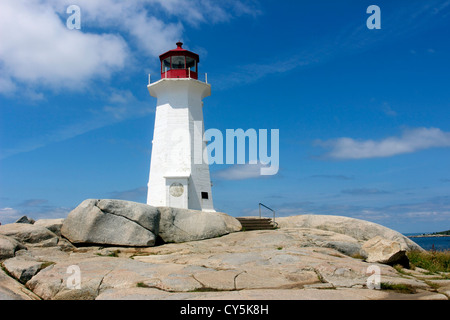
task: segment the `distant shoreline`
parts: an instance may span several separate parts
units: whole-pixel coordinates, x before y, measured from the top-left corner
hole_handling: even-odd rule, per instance
[[[425,234],[421,235],[417,235],[407,236],[409,238],[423,238],[440,237],[450,237],[450,235],[446,235],[432,234]]]

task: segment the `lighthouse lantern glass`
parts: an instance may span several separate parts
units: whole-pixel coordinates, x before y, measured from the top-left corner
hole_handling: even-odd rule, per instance
[[[162,79],[170,79],[168,78],[176,79],[181,78],[198,79],[198,70],[199,56],[196,54],[182,48],[182,43],[177,43],[177,49],[171,50],[167,52],[160,56],[161,66],[161,75]]]
[[[186,69],[185,66],[185,56],[173,56],[172,59],[172,68],[170,69]]]
[[[192,72],[197,72],[196,60],[190,57],[186,57],[186,68],[188,69],[190,68]]]
[[[170,58],[170,57],[163,60],[162,61],[162,72],[165,72],[171,69],[170,64]]]

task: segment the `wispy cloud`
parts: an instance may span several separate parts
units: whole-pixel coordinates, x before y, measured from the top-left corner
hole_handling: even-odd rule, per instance
[[[30,200],[25,200],[16,206],[10,207],[0,208],[0,220],[1,224],[6,224],[13,223],[23,216],[27,216],[35,220],[44,219],[54,219],[65,218],[68,214],[73,208],[69,208],[57,206],[50,204],[48,200],[42,199],[28,199]]]
[[[449,225],[450,221],[450,197],[446,196],[439,196],[415,203],[406,203],[376,206],[363,206],[351,204],[323,203],[309,201],[284,203],[272,206],[276,211],[278,216],[290,216],[304,214],[333,215],[345,216],[375,222],[384,225],[402,227],[407,221],[409,226],[414,226],[414,228],[419,228],[418,231],[427,231],[422,229],[424,223],[436,226],[433,228],[445,230],[444,225]],[[258,213],[254,210],[249,213],[257,214]]]
[[[389,194],[390,192],[382,190],[375,188],[356,188],[352,189],[347,189],[340,191],[345,194],[356,195],[372,195]]]
[[[215,83],[217,88],[221,90],[236,86],[255,82],[265,77],[280,74],[294,70],[324,64],[339,58],[354,55],[369,50],[375,46],[392,42],[401,37],[412,36],[416,30],[426,30],[434,27],[446,19],[450,12],[450,3],[438,0],[432,0],[425,2],[412,2],[407,5],[400,5],[395,9],[388,11],[383,11],[383,25],[391,27],[382,29],[376,36],[368,30],[364,23],[350,24],[340,27],[340,32],[336,34],[330,34],[318,39],[315,43],[307,44],[301,47],[296,47],[294,51],[289,51],[275,57],[271,57],[271,61],[240,65],[234,72],[225,71]],[[395,111],[388,111],[388,115],[393,116]]]
[[[147,187],[139,187],[134,189],[122,191],[114,191],[109,194],[109,196],[113,199],[132,201],[136,201],[145,202],[146,197],[147,193]]]
[[[6,208],[0,208],[0,223],[3,224],[12,223],[18,219],[19,217],[20,219],[21,214],[19,210],[8,207],[4,207]]]
[[[57,129],[52,132],[48,132],[38,136],[32,137],[19,143],[13,147],[2,150],[0,156],[0,160],[22,153],[33,151],[51,144],[67,140],[81,135],[86,133],[117,122],[117,120],[111,117],[95,117],[84,121],[76,123]]]
[[[383,102],[383,111],[386,115],[391,117],[395,117],[397,116],[397,112],[393,110],[389,104],[385,102],[384,104]]]
[[[222,170],[212,172],[213,179],[224,180],[241,180],[261,178],[266,176],[261,175],[261,168],[266,167],[260,164],[245,164],[243,165],[234,165]]]
[[[89,109],[86,113],[84,119],[58,128],[51,128],[52,131],[46,132],[29,138],[18,143],[12,147],[8,148],[3,148],[0,152],[0,160],[22,153],[33,151],[51,144],[64,141],[104,127],[113,125],[129,119],[139,118],[154,113],[155,109],[152,105],[144,101],[138,101],[131,92],[125,91],[125,92],[113,90],[108,104],[99,109]]]
[[[342,180],[353,180],[355,179],[353,176],[341,175],[323,174],[319,174],[321,175],[313,175],[309,177],[312,178],[321,178],[325,179]]]
[[[33,207],[40,206],[44,205],[48,203],[48,200],[44,199],[27,199],[29,200],[25,200],[16,206],[21,207]]]
[[[389,137],[379,141],[369,140],[357,140],[347,137],[324,141],[317,140],[315,144],[325,148],[332,149],[325,156],[336,159],[362,159],[388,157],[407,153],[411,153],[431,148],[442,147],[450,147],[450,133],[441,130],[437,128],[417,128],[413,129],[405,130],[400,137]]]

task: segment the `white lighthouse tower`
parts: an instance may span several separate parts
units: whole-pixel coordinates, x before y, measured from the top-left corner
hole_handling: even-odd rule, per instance
[[[183,43],[178,42],[176,49],[168,51],[160,56],[161,66],[161,80],[148,85],[150,95],[157,98],[157,102],[148,188],[147,204],[154,206],[162,206],[207,211],[214,211],[209,166],[202,156],[207,144],[203,140],[204,129],[203,122],[203,99],[211,95],[211,85],[198,80],[198,71],[199,55],[182,48]]]

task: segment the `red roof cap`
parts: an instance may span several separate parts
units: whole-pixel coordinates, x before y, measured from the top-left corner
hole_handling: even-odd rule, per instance
[[[160,56],[160,60],[162,60],[168,57],[177,55],[181,55],[188,56],[196,60],[198,64],[200,61],[199,55],[195,53],[182,48],[183,43],[181,41],[176,43],[177,47],[176,49],[172,49],[161,55]]]

